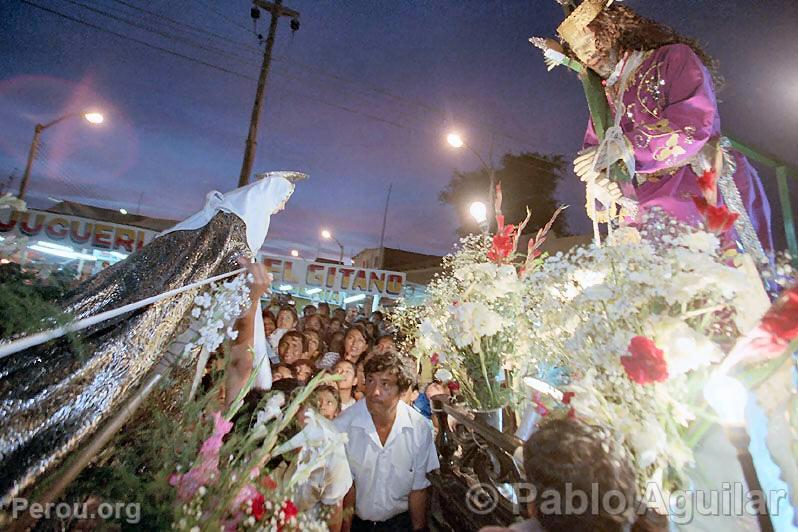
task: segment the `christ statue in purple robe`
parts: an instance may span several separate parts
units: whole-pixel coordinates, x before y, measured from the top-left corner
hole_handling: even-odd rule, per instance
[[[615,3],[606,7],[606,0],[586,0],[558,27],[558,32],[576,57],[602,78],[613,121],[603,145],[596,134],[591,120],[588,125],[583,148],[574,164],[577,175],[584,181],[598,187],[592,198],[610,197],[620,204],[633,200],[642,212],[658,206],[674,217],[689,223],[705,222],[711,228],[723,232],[728,242],[740,241],[747,252],[757,245],[761,254],[772,255],[773,247],[770,225],[770,207],[759,176],[743,155],[731,148],[721,135],[715,88],[721,83],[716,63],[695,40],[680,36],[671,28],[640,16],[626,6]],[[602,170],[619,161],[633,176],[631,181],[614,183]]]

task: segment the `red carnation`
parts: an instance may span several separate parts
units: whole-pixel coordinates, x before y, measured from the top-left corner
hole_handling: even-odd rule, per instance
[[[438,365],[439,363],[439,354],[437,353],[433,353],[430,359],[432,365]]]
[[[454,381],[448,381],[447,385],[451,394],[455,394],[459,392],[460,390],[460,385],[458,382]]]
[[[264,504],[265,500],[264,495],[259,492],[251,499],[252,509],[252,516],[258,521],[262,518],[265,512]]]
[[[575,396],[575,392],[571,391],[568,391],[563,394],[562,400],[563,404],[569,405],[571,401],[571,399]]]
[[[739,214],[730,212],[726,206],[714,206],[709,204],[706,199],[694,195],[692,198],[695,205],[699,212],[704,216],[709,230],[718,233],[722,233],[729,230],[733,225],[739,216]]]
[[[704,172],[698,179],[698,184],[705,198],[709,199],[716,198],[716,191],[717,175],[715,169],[711,169]],[[710,202],[714,204],[715,200]]]
[[[286,522],[290,520],[298,515],[298,509],[291,500],[286,500],[286,501],[283,507],[283,511],[285,514],[285,520]]]
[[[794,285],[782,295],[779,301],[766,313],[761,322],[761,328],[768,332],[780,342],[786,344],[798,338],[798,285]]]
[[[631,341],[628,347],[630,355],[621,357],[621,362],[629,378],[636,383],[643,385],[666,380],[668,377],[668,370],[663,351],[657,348],[652,339],[641,336],[635,336]]]

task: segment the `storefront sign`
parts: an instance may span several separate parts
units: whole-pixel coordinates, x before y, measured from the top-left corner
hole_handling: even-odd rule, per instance
[[[302,288],[309,289],[318,288],[355,294],[359,293],[396,298],[400,296],[405,282],[405,273],[382,270],[359,268],[352,266],[345,266],[262,255],[259,259],[264,262],[273,275],[275,284],[291,285],[295,289]]]
[[[26,211],[16,211],[0,210],[0,234],[10,233],[33,238],[42,238],[53,242],[74,245],[79,248],[90,248],[127,253],[131,253],[140,249],[155,237],[157,232],[130,226],[99,221],[85,218],[30,209]]]

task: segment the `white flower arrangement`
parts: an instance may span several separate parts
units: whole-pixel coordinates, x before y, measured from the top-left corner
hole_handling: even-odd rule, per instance
[[[183,348],[183,355],[187,354],[197,346],[201,346],[211,353],[217,349],[226,338],[233,340],[237,338],[238,332],[233,328],[234,321],[251,305],[248,283],[252,281],[251,274],[247,275],[242,274],[234,277],[228,281],[212,284],[209,291],[196,296],[194,300],[194,306],[191,311],[192,321],[188,329],[194,332],[190,341],[186,342]]]
[[[612,429],[633,458],[641,487],[652,478],[661,478],[666,489],[686,486],[686,468],[692,459],[691,422],[701,414],[696,389],[743,331],[746,323],[756,322],[768,307],[762,288],[720,251],[717,236],[655,215],[644,222],[639,231],[629,227],[616,231],[608,245],[580,247],[545,260],[541,268],[526,277],[525,306],[529,337],[527,356],[516,359],[518,372],[545,380],[539,369],[553,367],[566,369],[568,384],[558,383],[567,394],[569,413]]]

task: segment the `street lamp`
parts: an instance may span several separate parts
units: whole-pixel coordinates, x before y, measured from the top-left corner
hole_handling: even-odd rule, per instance
[[[737,458],[742,470],[750,494],[758,494],[761,507],[757,509],[757,517],[760,531],[769,532],[774,530],[767,506],[767,501],[760,482],[757,473],[749,448],[751,441],[746,428],[745,419],[745,412],[749,396],[748,392],[742,383],[722,371],[715,371],[708,379],[704,387],[703,394],[707,402],[715,411],[719,417],[727,436],[736,449]]]
[[[492,164],[492,156],[490,164],[474,149],[466,142],[458,132],[450,132],[446,138],[448,144],[455,149],[459,149],[464,147],[477,157],[484,169],[488,174],[490,183],[489,188],[489,193],[490,203],[489,208],[492,215],[491,220],[495,218],[494,213],[495,194],[496,182],[495,169]],[[486,220],[488,230],[492,224],[490,220]],[[487,217],[487,208],[486,215]]]
[[[469,212],[474,219],[477,223],[482,231],[486,233],[488,231],[487,216],[487,209],[484,203],[479,201],[476,201],[471,204],[469,208]]]
[[[334,240],[338,245],[340,250],[339,263],[343,266],[344,247],[342,243],[336,238],[332,234],[328,229],[322,229],[321,234],[322,238],[329,240]]]
[[[299,251],[295,249],[292,249],[290,253],[292,257],[296,257],[295,258],[299,257]]]
[[[85,120],[94,125],[98,125],[104,122],[104,117],[101,113],[95,112],[88,112],[84,113],[68,113],[46,124],[36,124],[33,138],[29,152],[25,170],[20,186],[18,197],[20,200],[24,198],[31,171],[33,161],[37,152],[41,134],[44,130],[57,124],[67,119],[82,116]]]

